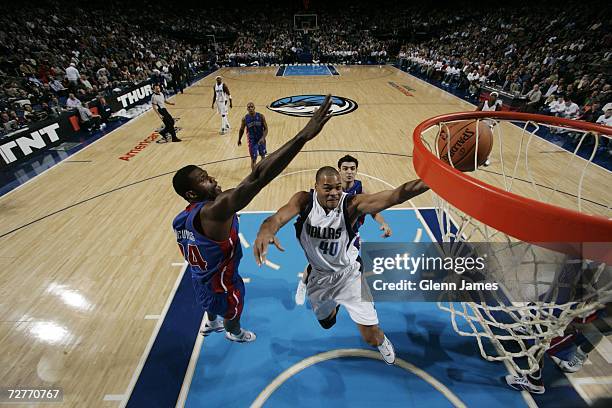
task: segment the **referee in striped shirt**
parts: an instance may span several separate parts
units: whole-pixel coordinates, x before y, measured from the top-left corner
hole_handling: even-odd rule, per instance
[[[171,136],[171,142],[182,142],[176,135],[174,126],[175,122],[171,115],[165,107],[166,103],[170,105],[176,105],[172,102],[166,101],[165,96],[161,93],[161,89],[159,85],[154,85],[154,93],[151,100],[152,105],[154,110],[159,117],[164,123],[164,128],[159,132],[167,143],[168,141],[168,132]]]

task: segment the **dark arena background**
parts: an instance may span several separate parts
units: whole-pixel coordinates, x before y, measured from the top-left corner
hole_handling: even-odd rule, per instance
[[[296,302],[308,262],[291,220],[276,233],[284,252],[270,244],[262,267],[253,255],[261,226],[299,191],[317,191],[308,198],[313,217],[344,219],[348,230],[333,230],[337,237],[360,226],[358,240],[349,246],[321,242],[322,256],[358,252],[356,280],[373,275],[367,264],[380,244],[392,252],[406,244],[432,245],[442,242],[576,242],[599,241],[607,258],[580,256],[577,263],[609,274],[612,245],[612,8],[608,1],[331,1],[315,0],[261,1],[25,1],[0,4],[0,406],[83,407],[561,407],[612,406],[612,347],[609,286],[594,285],[597,301],[554,303],[552,312],[539,314],[543,296],[528,301],[511,296],[514,289],[535,280],[537,288],[554,280],[524,275],[514,282],[508,273],[498,276],[505,298],[497,308],[462,300],[446,308],[431,298],[374,300],[378,324],[395,351],[394,363],[386,365],[385,343],[361,335],[377,325],[355,325],[355,308],[370,305],[364,288],[359,303],[335,296],[338,306],[330,321],[316,321],[313,282]],[[439,160],[440,129],[457,120],[476,121],[490,134],[490,150],[470,168],[453,169],[451,159]],[[367,194],[396,189],[393,203],[388,193],[368,196],[384,210],[350,224],[348,214],[358,196],[346,199],[346,211],[327,209],[324,199],[335,187],[314,177],[322,166],[338,168],[343,191]],[[311,130],[329,93],[331,116],[317,136],[305,144],[302,140]],[[175,172],[189,164],[203,168],[187,174],[189,197],[178,195]],[[432,189],[404,197],[404,183],[420,178]],[[485,131],[475,130],[466,135],[477,156]],[[492,309],[506,314],[503,324],[491,330]],[[315,283],[330,282],[346,270],[339,267]],[[227,216],[224,224],[211,215],[215,206]],[[185,227],[177,228],[177,213],[187,217]],[[524,363],[538,366],[527,375]],[[215,240],[210,228],[222,228]]]

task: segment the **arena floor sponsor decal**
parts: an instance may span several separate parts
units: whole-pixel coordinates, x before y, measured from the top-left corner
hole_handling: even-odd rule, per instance
[[[415,96],[410,92],[416,90],[406,85],[400,85],[394,82],[389,81],[388,83],[394,88],[401,92],[405,95],[410,97]]]
[[[310,117],[313,113],[323,102],[325,95],[297,95],[279,99],[269,104],[268,109],[285,115],[301,117]],[[339,96],[332,96],[332,104],[331,108],[333,116],[343,115],[353,112],[358,108],[358,104],[351,99]]]
[[[144,139],[135,146],[129,151],[125,154],[119,157],[120,160],[128,161],[137,155],[141,151],[153,142],[160,136],[159,133],[152,133],[151,135]]]

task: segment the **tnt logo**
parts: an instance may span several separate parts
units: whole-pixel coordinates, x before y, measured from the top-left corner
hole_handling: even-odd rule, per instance
[[[56,131],[59,127],[59,123],[54,123],[39,130],[34,131],[30,133],[30,137],[24,136],[20,137],[15,140],[6,143],[0,146],[0,156],[7,165],[18,160],[15,151],[20,152],[23,157],[32,154],[34,149],[38,150],[43,149],[49,144],[59,140],[59,137]],[[49,142],[47,143],[43,137],[45,135]]]

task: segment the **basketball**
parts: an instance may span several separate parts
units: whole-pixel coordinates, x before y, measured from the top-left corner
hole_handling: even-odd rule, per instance
[[[478,167],[484,164],[492,150],[493,142],[493,135],[491,129],[485,122],[481,121],[478,124],[478,146],[476,150],[476,137],[477,139],[476,125],[477,121],[461,121],[443,125],[437,142],[440,159],[457,169],[463,172],[474,170],[474,154],[477,158],[476,162]],[[450,155],[448,151],[448,142],[450,134]]]

